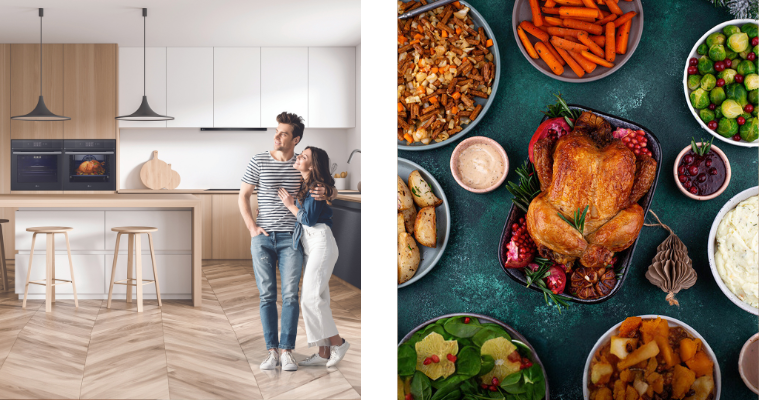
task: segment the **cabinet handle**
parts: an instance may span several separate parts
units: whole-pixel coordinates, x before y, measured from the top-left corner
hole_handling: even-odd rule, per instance
[[[29,152],[24,152],[18,151],[20,152],[12,152],[12,154],[29,155],[59,155],[63,153],[59,151],[57,152],[35,152],[37,151]]]
[[[68,152],[68,151],[64,153],[66,154],[75,155],[113,155],[114,153],[113,151],[107,152]]]

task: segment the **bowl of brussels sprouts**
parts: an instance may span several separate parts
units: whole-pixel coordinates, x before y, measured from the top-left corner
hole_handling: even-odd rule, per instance
[[[759,147],[759,119],[757,115],[759,96],[759,68],[757,68],[757,55],[759,55],[759,29],[755,21],[750,19],[738,19],[719,24],[704,34],[693,47],[685,64],[683,80],[684,91],[691,113],[703,128],[719,139],[731,144],[746,147]]]

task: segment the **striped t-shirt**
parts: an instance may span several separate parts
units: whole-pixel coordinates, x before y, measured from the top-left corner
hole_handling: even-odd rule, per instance
[[[258,216],[255,223],[268,232],[290,232],[294,230],[297,219],[285,206],[277,194],[280,187],[285,188],[293,197],[301,186],[301,173],[293,167],[297,154],[287,161],[276,161],[267,150],[253,156],[248,165],[242,181],[256,187],[258,203]]]

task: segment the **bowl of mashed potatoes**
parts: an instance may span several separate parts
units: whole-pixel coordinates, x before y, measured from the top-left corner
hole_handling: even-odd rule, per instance
[[[711,271],[719,287],[729,299],[741,308],[755,315],[759,314],[759,187],[753,187],[738,194],[726,203],[717,215],[712,225],[709,236],[708,249],[708,254]]]

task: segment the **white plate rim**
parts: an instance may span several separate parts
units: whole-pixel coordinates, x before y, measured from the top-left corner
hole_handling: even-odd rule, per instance
[[[413,168],[418,170],[427,176],[425,178],[432,187],[439,192],[435,194],[442,200],[446,216],[446,224],[443,242],[428,268],[423,271],[419,271],[409,280],[397,286],[398,289],[408,286],[422,278],[433,269],[434,269],[445,251],[450,235],[450,227],[451,221],[450,206],[444,191],[439,183],[430,172],[419,165],[405,158],[398,157],[397,160],[398,164],[404,163],[409,165]]]
[[[714,256],[716,233],[719,225],[728,211],[733,209],[742,201],[754,196],[759,195],[759,185],[745,190],[737,194],[725,203],[713,221],[709,234],[707,252],[710,269],[717,284],[724,294],[734,303],[743,310],[755,315],[759,315],[759,308],[753,307],[744,302],[728,289],[724,283],[717,270]]]
[[[717,25],[705,33],[701,37],[694,45],[689,54],[686,58],[683,76],[683,87],[687,106],[693,116],[702,128],[717,138],[732,145],[743,147],[759,147],[759,139],[752,142],[741,141],[737,142],[729,138],[724,137],[711,129],[704,123],[695,111],[695,108],[691,105],[689,96],[690,92],[687,84],[688,72],[688,60],[693,57],[698,58],[701,56],[696,52],[699,44],[703,43],[710,34],[723,29],[725,26],[752,23],[756,23],[756,21],[751,19],[734,19]]]
[[[678,326],[684,329],[695,338],[700,339],[707,353],[714,363],[715,396],[714,400],[719,400],[721,392],[721,373],[718,360],[715,354],[705,339],[694,329],[685,323],[669,316],[648,314],[646,315],[638,315],[643,319],[655,319],[659,317],[673,323]],[[588,380],[588,373],[593,356],[596,352],[613,334],[618,332],[618,329],[624,321],[623,320],[613,326],[602,335],[595,344],[589,354],[584,367],[582,383],[583,387],[583,399],[589,400],[590,394],[587,384]]]

